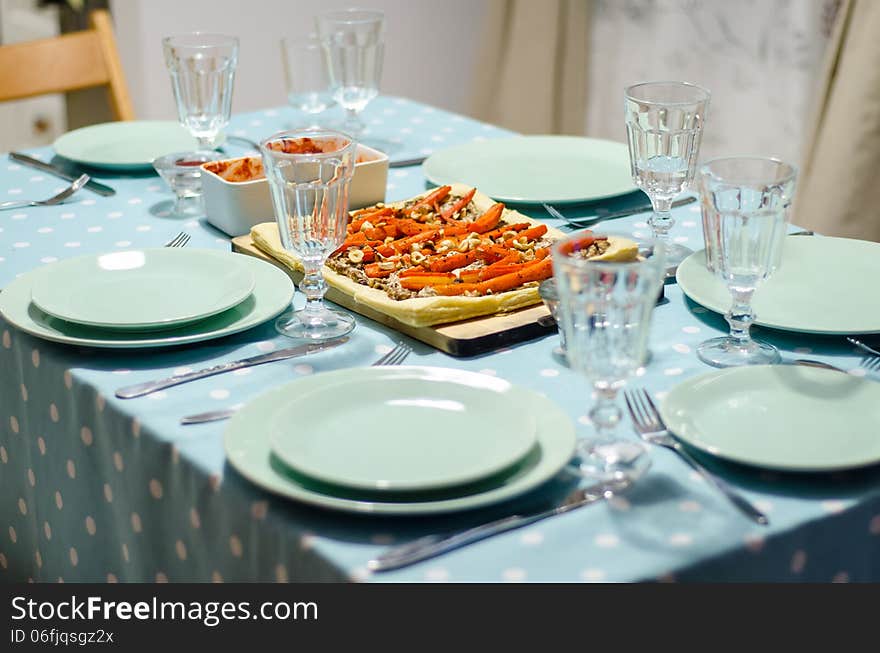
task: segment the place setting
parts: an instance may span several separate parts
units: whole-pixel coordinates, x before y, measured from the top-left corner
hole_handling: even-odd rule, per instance
[[[46,265],[18,277],[0,293],[0,313],[6,321],[28,334],[62,344],[103,348],[143,348],[185,345],[238,333],[272,319],[290,306],[293,298],[293,287],[288,277],[276,268],[253,258],[224,252],[171,246],[160,248],[121,251],[73,258]]]

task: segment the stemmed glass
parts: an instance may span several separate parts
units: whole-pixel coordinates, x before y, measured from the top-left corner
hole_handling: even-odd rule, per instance
[[[239,44],[237,37],[197,32],[188,34],[163,38],[163,47],[166,65],[170,75],[180,123],[198,140],[200,151],[213,149],[218,133],[229,123],[235,71],[237,64]]]
[[[329,88],[328,72],[324,61],[321,44],[315,33],[304,37],[288,37],[281,40],[282,62],[284,69],[288,102],[295,109],[308,114],[311,127],[317,127],[317,116],[334,104]]]
[[[327,289],[321,270],[327,257],[345,241],[348,218],[349,185],[354,171],[356,142],[345,134],[331,130],[306,128],[279,133],[263,141],[260,146],[264,168],[272,193],[275,214],[283,246],[303,263],[305,275],[299,287],[306,296],[305,307],[297,311],[293,307],[276,321],[276,329],[285,336],[315,340],[332,339],[349,333],[355,326],[354,320],[349,314],[328,310],[322,299]]]
[[[342,130],[360,140],[365,126],[359,114],[373,98],[377,96],[382,70],[384,51],[384,14],[379,11],[356,9],[325,13],[316,18],[318,33],[323,49],[330,80],[330,90],[337,103],[345,109],[347,115]]]
[[[711,94],[706,89],[684,82],[647,82],[628,87],[625,92],[625,115],[632,176],[635,184],[647,194],[652,203],[653,214],[649,221],[655,240],[667,241],[674,221],[671,215],[671,205],[674,199],[693,183],[704,124]],[[684,246],[666,242],[666,259],[670,274],[693,251]]]
[[[620,439],[615,432],[623,414],[615,398],[627,379],[640,371],[645,359],[651,314],[657,300],[665,274],[664,246],[658,241],[647,243],[646,255],[633,262],[596,261],[585,258],[595,236],[576,233],[554,245],[553,266],[558,289],[560,325],[565,337],[567,357],[571,368],[585,376],[592,384],[596,399],[588,415],[595,429],[595,437],[581,441],[579,448],[582,474],[594,480],[610,483],[638,476],[648,462],[641,444],[633,440]]]
[[[702,211],[707,267],[726,283],[732,297],[732,306],[726,315],[731,335],[708,340],[698,345],[697,354],[702,361],[717,367],[776,363],[782,358],[774,346],[751,339],[750,328],[756,317],[751,305],[753,294],[760,283],[771,276],[780,263],[796,181],[796,168],[775,158],[745,157],[713,159],[700,168]]]

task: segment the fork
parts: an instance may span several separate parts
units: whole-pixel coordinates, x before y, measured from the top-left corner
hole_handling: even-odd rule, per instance
[[[624,396],[631,417],[636,430],[646,442],[673,450],[694,469],[721,491],[740,512],[757,523],[765,526],[769,524],[767,516],[760,511],[725,482],[704,468],[670,433],[652,400],[644,388],[637,391],[625,391]]]
[[[63,190],[55,195],[45,200],[31,201],[21,201],[17,200],[0,203],[0,210],[5,209],[35,206],[53,206],[59,204],[82,188],[90,179],[89,175],[83,174],[75,180],[67,187]]]
[[[168,247],[172,248],[179,247],[184,247],[189,241],[191,237],[187,233],[183,232],[179,232],[176,236],[164,244],[164,247]]]
[[[541,205],[552,217],[564,221],[570,226],[576,228],[581,228],[595,225],[603,221],[626,217],[653,210],[650,205],[639,206],[618,211],[602,213],[592,216],[580,218],[569,218],[567,217],[550,204],[544,203]],[[674,201],[671,208],[676,208],[698,201],[693,197],[689,197]]]
[[[847,337],[846,340],[871,356],[880,357],[880,352],[857,339],[852,337]]]
[[[395,347],[381,357],[370,366],[387,366],[400,365],[408,356],[412,352],[412,348],[408,345],[400,341]]]
[[[880,356],[865,356],[860,362],[860,367],[864,368],[870,371],[876,371],[880,372]]]
[[[184,417],[179,421],[183,425],[200,424],[208,422],[218,421],[227,419],[231,417],[238,411],[240,407],[205,412]],[[412,351],[412,347],[400,341],[393,349],[383,355],[370,366],[390,366],[401,365],[403,362]]]

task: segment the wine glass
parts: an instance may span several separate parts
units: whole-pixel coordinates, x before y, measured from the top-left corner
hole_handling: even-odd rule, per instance
[[[615,432],[623,414],[615,398],[627,379],[642,370],[646,354],[651,314],[657,300],[665,274],[664,246],[661,241],[646,242],[645,255],[632,262],[595,261],[585,257],[595,245],[596,236],[582,231],[556,243],[553,248],[553,264],[559,299],[558,311],[570,367],[583,375],[591,382],[596,399],[588,415],[595,430],[595,436],[581,441],[578,448],[582,473],[593,480],[609,483],[636,477],[648,462],[642,445],[636,441],[620,439]]]
[[[347,234],[349,186],[354,171],[356,143],[349,135],[330,130],[305,128],[278,133],[263,141],[260,146],[265,173],[271,189],[276,219],[284,247],[301,261],[305,274],[299,288],[306,296],[305,307],[297,311],[293,307],[276,321],[276,328],[282,335],[313,340],[326,340],[348,334],[356,324],[350,315],[328,309],[322,300],[327,288],[321,269],[327,257],[343,243]]]
[[[750,327],[756,317],[751,305],[753,294],[762,281],[770,277],[780,263],[796,181],[796,168],[775,158],[747,157],[731,157],[712,160],[701,167],[700,176],[703,227],[706,250],[707,267],[726,283],[732,297],[732,306],[726,315],[731,335],[708,340],[697,346],[697,356],[704,362],[717,368],[753,364],[772,364],[780,361],[780,354],[774,346],[750,339]]]
[[[334,104],[329,88],[328,72],[324,62],[321,45],[315,33],[304,37],[288,37],[281,40],[282,62],[284,69],[288,102],[295,109],[308,114],[311,127],[317,127],[317,116]]]
[[[704,124],[711,94],[705,89],[688,82],[642,82],[625,90],[625,115],[632,176],[635,184],[647,194],[652,203],[653,214],[649,221],[654,239],[666,242],[666,261],[671,275],[676,268],[693,251],[681,245],[668,243],[669,232],[674,223],[671,213],[671,204],[676,197],[692,184],[695,173]]]
[[[180,123],[198,140],[199,150],[213,149],[218,133],[229,123],[235,71],[237,64],[239,44],[237,37],[197,32],[162,39],[166,66],[170,75]]]
[[[330,90],[337,103],[345,109],[346,117],[342,129],[358,139],[362,136],[365,126],[359,114],[373,98],[377,96],[382,70],[384,51],[384,14],[379,11],[356,9],[328,12],[317,17],[316,22],[330,80]]]

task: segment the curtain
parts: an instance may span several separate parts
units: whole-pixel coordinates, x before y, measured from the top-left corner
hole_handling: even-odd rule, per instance
[[[807,141],[806,156],[798,184],[799,189],[795,204],[794,219],[798,224],[828,235],[880,241],[880,91],[880,3],[875,0],[845,0],[840,8],[819,86],[820,97]]]
[[[590,0],[490,0],[480,58],[475,76],[474,113],[478,118],[523,133],[555,133],[582,134],[587,88],[587,40]]]

